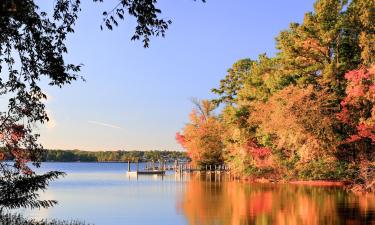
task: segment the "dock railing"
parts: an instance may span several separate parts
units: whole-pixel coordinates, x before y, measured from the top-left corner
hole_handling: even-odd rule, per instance
[[[202,173],[227,173],[230,171],[229,167],[224,164],[208,165],[196,167],[192,165],[192,163],[188,161],[183,161],[175,160],[174,163],[165,161],[166,160],[160,160],[157,162],[153,161],[149,162],[146,162],[145,168],[141,171],[139,169],[139,165],[138,161],[134,163],[136,163],[136,171],[131,171],[130,162],[129,160],[128,163],[128,173],[143,173],[143,171],[146,175],[147,173],[151,174],[152,172],[159,173],[163,173],[163,174],[167,171],[173,171],[180,174],[185,173],[191,173],[195,172]]]

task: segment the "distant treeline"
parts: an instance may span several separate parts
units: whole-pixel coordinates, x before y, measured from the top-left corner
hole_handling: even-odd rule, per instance
[[[42,161],[65,162],[120,162],[129,161],[133,162],[137,161],[141,162],[148,161],[152,161],[165,160],[170,161],[178,159],[187,159],[187,156],[185,152],[175,151],[160,151],[156,150],[150,151],[92,151],[70,150],[48,150],[47,149]]]

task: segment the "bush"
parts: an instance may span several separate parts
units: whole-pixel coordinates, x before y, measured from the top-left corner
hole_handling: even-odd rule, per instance
[[[323,159],[321,160],[313,160],[304,165],[300,165],[298,169],[298,177],[304,180],[341,180],[347,178],[351,175],[348,174],[348,164],[341,162],[329,162]]]
[[[274,168],[270,167],[264,167],[260,168],[253,165],[249,165],[245,170],[245,175],[253,177],[260,177],[258,178],[271,177],[275,174],[275,172]]]
[[[0,225],[89,225],[85,223],[78,221],[73,221],[53,220],[49,220],[51,221],[43,220],[39,221],[31,219],[27,219],[22,216],[23,215],[18,214],[4,213],[4,212],[0,214]]]

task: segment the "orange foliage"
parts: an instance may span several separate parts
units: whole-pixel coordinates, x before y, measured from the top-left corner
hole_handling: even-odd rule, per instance
[[[0,135],[0,141],[4,143],[6,145],[12,145],[17,143],[22,140],[25,136],[26,134],[26,130],[23,125],[14,124],[11,126],[6,128]]]
[[[2,152],[0,152],[0,161],[6,160],[5,159],[5,154]]]
[[[27,163],[31,161],[30,156],[30,152],[20,147],[25,140],[28,131],[27,130],[23,125],[16,124],[12,124],[11,126],[5,128],[3,132],[0,135],[0,142],[2,142],[3,143],[5,148],[10,150],[7,151],[14,157],[16,167],[21,170],[22,173],[27,174],[31,174],[32,172],[28,166],[27,167]],[[6,156],[4,152],[0,152],[0,160],[5,160]]]
[[[330,102],[333,98],[328,93],[324,91],[315,90],[313,86],[309,86],[305,88],[301,88],[294,86],[290,86],[273,95],[268,102],[257,104],[255,108],[256,110],[253,115],[249,120],[250,123],[258,124],[265,132],[272,135],[277,148],[285,151],[286,155],[298,154],[301,158],[301,162],[306,162],[312,159],[331,155],[335,149],[337,144],[337,135],[334,131],[333,125],[335,121],[335,116],[330,112],[334,112],[335,108]]]
[[[321,54],[324,56],[328,55],[329,51],[328,47],[322,45],[317,39],[309,38],[308,39],[301,41],[301,47],[306,51],[311,51],[312,53],[316,53]]]
[[[221,123],[216,117],[209,115],[209,110],[208,113],[199,112],[199,113],[195,110],[193,110],[190,115],[190,122],[184,128],[182,133],[176,133],[176,140],[186,149],[189,156],[192,160],[192,164],[196,166],[213,165],[218,165],[223,163],[223,157],[222,153],[224,146],[222,142],[222,138],[223,128]]]

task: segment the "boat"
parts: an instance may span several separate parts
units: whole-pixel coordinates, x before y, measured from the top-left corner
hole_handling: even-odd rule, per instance
[[[140,171],[131,171],[127,173],[130,175],[163,175],[165,174],[165,170],[142,170]]]
[[[149,174],[151,175],[155,174],[160,175],[164,175],[165,173],[165,171],[163,170],[141,170],[143,171],[138,171],[138,174],[147,174],[145,175]]]

